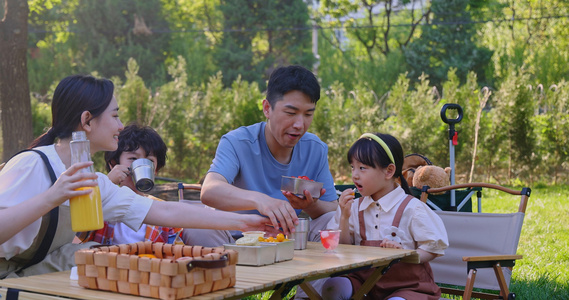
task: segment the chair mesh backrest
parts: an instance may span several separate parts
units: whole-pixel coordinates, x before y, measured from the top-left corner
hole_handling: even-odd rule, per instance
[[[445,255],[434,259],[431,264],[436,282],[461,286],[465,285],[467,277],[467,263],[462,260],[463,256],[510,255],[516,254],[523,222],[524,214],[520,212],[508,214],[500,214],[457,212],[435,211],[441,218],[447,231],[449,242],[449,248],[445,250]],[[493,268],[484,269],[478,269],[474,287],[495,290],[500,290]],[[504,266],[503,270],[506,281],[509,286],[511,271]]]

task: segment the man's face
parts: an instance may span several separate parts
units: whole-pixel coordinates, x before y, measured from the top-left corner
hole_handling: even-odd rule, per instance
[[[272,109],[266,98],[263,102],[263,111],[268,120],[267,123],[267,128],[269,132],[267,142],[270,146],[276,146],[284,148],[293,148],[308,129],[313,119],[313,115],[315,110],[315,103],[312,103],[310,99],[307,95],[300,91],[295,90],[287,93],[283,96],[282,100],[276,102]]]

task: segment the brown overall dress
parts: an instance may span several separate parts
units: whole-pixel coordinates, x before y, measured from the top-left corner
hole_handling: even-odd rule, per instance
[[[439,287],[435,284],[432,271],[429,263],[414,264],[410,263],[398,262],[393,265],[380,279],[372,289],[366,296],[370,299],[385,299],[389,297],[401,297],[410,300],[439,300],[441,292]],[[352,283],[354,293],[360,288],[365,280],[370,276],[374,269],[369,269],[345,275]],[[360,245],[379,247],[381,240],[367,240],[366,237],[365,223],[363,211],[359,211],[359,220],[360,232],[362,239]],[[413,198],[410,194],[400,205],[395,215],[392,226],[398,227],[404,210],[407,205]],[[360,206],[363,199],[363,196],[360,200]]]

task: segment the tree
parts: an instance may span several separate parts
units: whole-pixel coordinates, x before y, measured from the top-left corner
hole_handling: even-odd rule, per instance
[[[240,76],[245,81],[256,82],[264,89],[265,82],[274,68],[279,65],[298,64],[310,67],[314,61],[314,57],[311,52],[311,32],[305,29],[310,26],[309,21],[308,6],[301,0],[289,0],[285,1],[269,0],[226,0],[220,2],[220,9],[223,13],[225,22],[223,38],[217,50],[216,55],[217,64],[222,71],[224,84],[228,86]]]
[[[32,124],[31,105],[29,92],[27,68],[27,44],[29,7],[27,1],[9,0],[0,1],[4,6],[3,18],[0,22],[0,64],[0,114],[2,130],[3,150],[3,161],[7,160],[19,150],[25,148],[32,140]]]
[[[360,0],[356,1],[348,0],[324,0],[319,3],[318,9],[314,13],[314,20],[319,26],[318,34],[319,38],[318,49],[320,58],[318,70],[318,74],[322,81],[322,86],[328,87],[334,85],[336,81],[341,82],[346,90],[353,90],[365,86],[381,97],[397,82],[399,75],[407,71],[407,65],[401,49],[418,37],[422,23],[424,23],[430,12],[430,1],[410,0],[388,0],[368,1]]]
[[[127,0],[117,1],[102,0],[98,1],[92,1],[80,0],[74,12],[75,23],[70,26],[72,30],[77,32],[73,37],[74,47],[81,58],[77,67],[78,71],[88,73],[97,71],[104,77],[119,76],[124,79],[124,74],[129,58],[134,58],[140,66],[139,75],[152,86],[156,86],[166,81],[166,71],[164,63],[168,49],[169,35],[160,32],[169,28],[162,14],[160,0],[144,1]]]
[[[379,56],[386,56],[390,54],[393,46],[404,47],[411,41],[419,24],[430,15],[430,7],[423,7],[423,1],[409,0],[396,1],[392,0],[369,1],[365,0],[356,1],[346,0],[323,0],[321,4],[317,18],[323,20],[332,19],[327,22],[329,26],[341,26],[348,29],[348,37],[353,38],[364,48],[369,60],[374,61]],[[409,26],[393,26],[402,24]]]
[[[425,26],[420,38],[411,42],[405,50],[406,59],[410,69],[409,77],[415,80],[424,72],[428,75],[432,83],[438,86],[445,80],[450,67],[456,68],[456,74],[464,84],[469,71],[474,71],[477,75],[479,82],[485,82],[485,70],[492,56],[492,52],[486,48],[476,45],[473,39],[476,33],[471,17],[469,7],[470,0],[433,0],[431,7],[433,14],[432,22],[427,26]]]
[[[566,66],[569,62],[569,18],[565,17],[569,14],[569,7],[566,0],[530,1],[497,0],[492,10],[485,13],[484,19],[503,20],[499,22],[489,22],[482,26],[479,35],[482,45],[494,51],[491,67],[495,76],[499,81],[509,76],[511,68],[525,68],[532,76],[536,82],[548,86],[567,79],[569,75],[569,70]]]
[[[171,34],[171,42],[169,48],[169,56],[165,64],[172,64],[176,62],[181,55],[186,61],[186,74],[189,86],[195,85],[198,86],[208,82],[210,76],[214,76],[218,70],[214,58],[214,51],[221,39],[223,32],[214,29],[219,29],[223,27],[223,16],[219,8],[219,0],[198,1],[192,0],[161,0],[163,13],[170,26]]]
[[[28,33],[28,45],[29,49],[28,66],[29,87],[32,95],[43,102],[47,102],[51,98],[50,89],[54,89],[53,84],[58,82],[63,78],[71,74],[75,73],[74,68],[78,60],[74,53],[76,52],[70,40],[73,34],[69,30],[69,25],[73,23],[73,14],[78,4],[78,0],[28,0],[30,11],[28,19],[29,32]]]

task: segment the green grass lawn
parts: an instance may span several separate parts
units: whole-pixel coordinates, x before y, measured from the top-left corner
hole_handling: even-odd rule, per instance
[[[524,256],[522,260],[518,261],[514,269],[510,286],[510,290],[516,293],[518,299],[569,299],[569,186],[556,186],[533,188],[528,204],[517,253]],[[509,212],[505,210],[516,200],[504,200],[508,197],[499,197],[497,192],[491,192],[482,199],[483,211],[490,212]]]
[[[510,290],[515,293],[518,299],[569,299],[569,186],[556,186],[532,188],[532,193],[528,203],[517,253],[523,255],[523,260],[518,260],[514,268],[510,285]],[[482,212],[508,213],[518,209],[519,197],[495,191],[484,191],[482,201]],[[272,293],[268,292],[246,298],[247,299],[268,299]],[[473,207],[477,206],[475,201]]]

